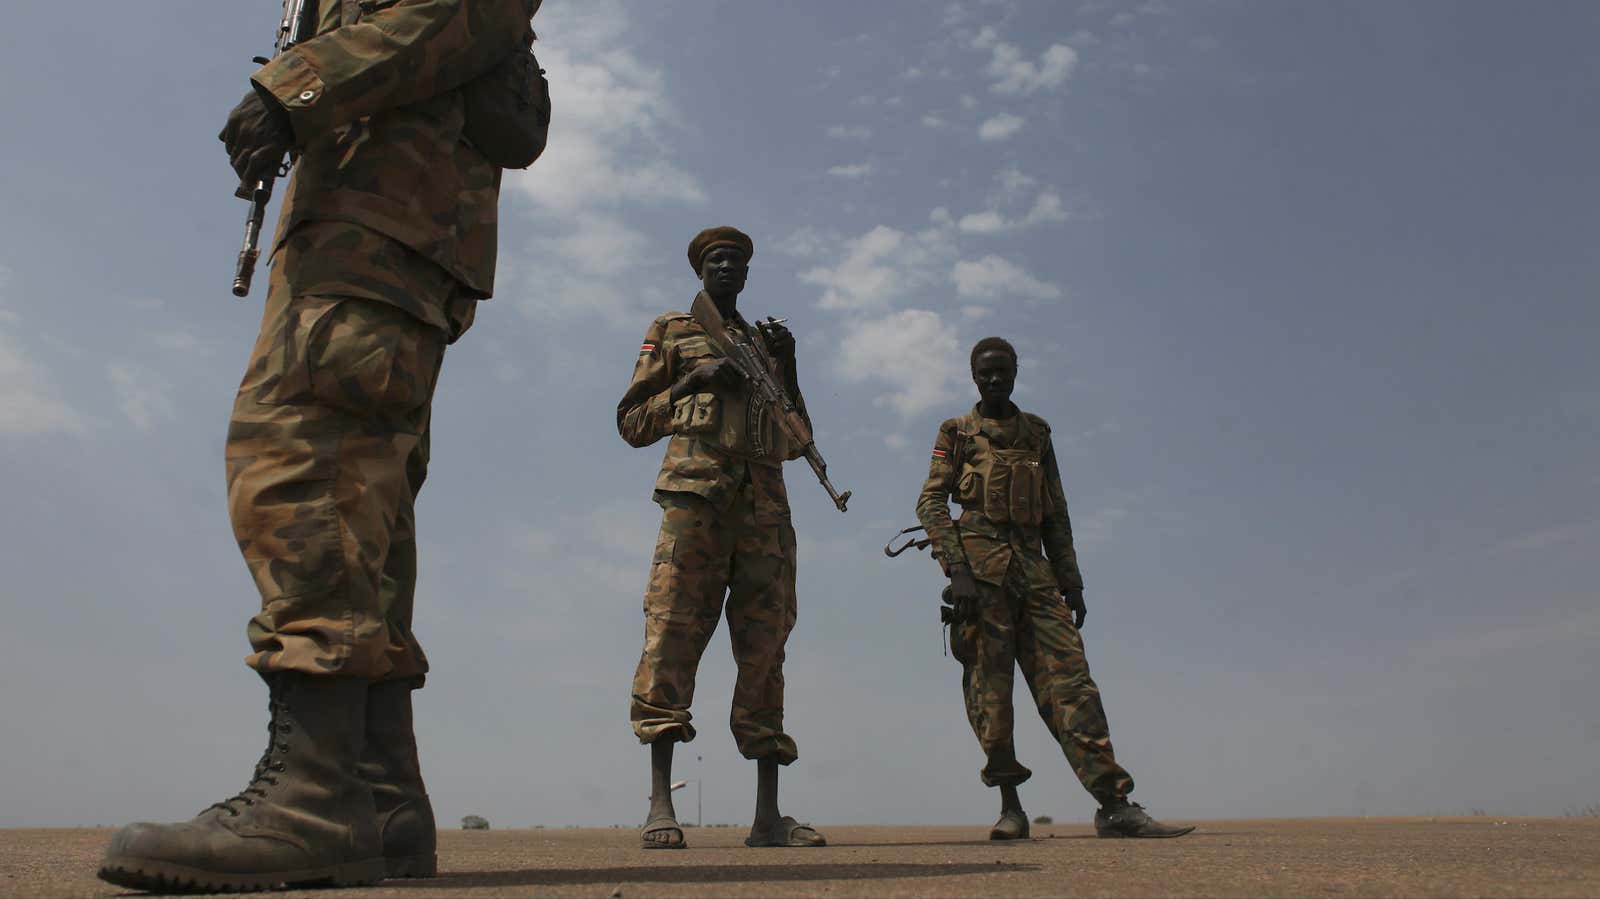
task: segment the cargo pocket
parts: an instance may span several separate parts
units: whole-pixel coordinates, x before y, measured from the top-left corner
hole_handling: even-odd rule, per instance
[[[973,622],[962,620],[954,623],[950,626],[949,633],[951,655],[964,666],[971,665],[976,657],[977,632],[979,625]]]
[[[652,561],[653,564],[670,563],[673,559],[676,541],[676,536],[665,534],[658,536]]]
[[[983,478],[976,470],[969,470],[961,475],[957,486],[956,497],[957,502],[964,507],[982,507]]]
[[[379,422],[394,430],[420,432],[426,417],[420,414],[431,398],[443,351],[443,335],[395,307],[376,301],[344,299],[318,321],[309,338],[306,353],[311,393],[322,405]]]
[[[282,406],[305,402],[311,395],[311,369],[308,355],[310,347],[319,342],[334,311],[342,302],[340,298],[307,295],[292,298],[272,334],[264,335],[252,364],[277,375],[264,382],[256,401],[265,406]]]

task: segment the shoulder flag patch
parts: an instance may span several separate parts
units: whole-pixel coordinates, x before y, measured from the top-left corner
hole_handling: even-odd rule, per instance
[[[938,459],[943,459],[947,457],[947,451],[936,447],[932,451],[933,458]]]
[[[656,349],[655,343],[645,342],[641,344],[640,353],[653,353]]]

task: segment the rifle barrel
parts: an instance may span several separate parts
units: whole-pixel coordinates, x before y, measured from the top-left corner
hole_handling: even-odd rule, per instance
[[[264,220],[265,208],[270,200],[272,185],[270,179],[258,183],[251,195],[246,218],[243,245],[237,260],[232,292],[235,296],[246,297],[250,292],[255,266],[259,256],[259,240]]]

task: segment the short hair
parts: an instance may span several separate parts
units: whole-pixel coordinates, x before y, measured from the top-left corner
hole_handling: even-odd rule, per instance
[[[1019,365],[1018,355],[1012,344],[1005,339],[995,336],[991,336],[978,341],[973,347],[970,355],[969,366],[975,370],[977,358],[984,353],[994,351],[1002,352],[1009,356],[1014,367]]]

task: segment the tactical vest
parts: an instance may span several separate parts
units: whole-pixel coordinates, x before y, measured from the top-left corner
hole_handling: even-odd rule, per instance
[[[791,456],[787,437],[752,390],[743,388],[722,394],[706,392],[683,396],[673,406],[672,433],[694,435],[733,455],[769,464],[780,464]],[[694,335],[678,340],[676,350],[687,365],[692,365],[694,360],[720,356],[705,335]],[[765,362],[769,358],[758,346],[758,353]]]
[[[1042,456],[1046,431],[1019,410],[1018,434],[1014,447],[1007,449],[996,448],[981,431],[979,418],[974,411],[961,418],[956,437],[957,445],[952,464],[956,482],[952,494],[964,510],[976,512],[992,523],[1038,527],[1050,509]]]

